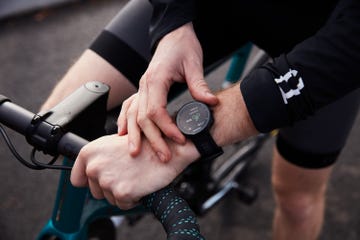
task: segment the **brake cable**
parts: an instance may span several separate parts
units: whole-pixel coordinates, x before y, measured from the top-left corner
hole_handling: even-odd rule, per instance
[[[37,160],[35,155],[38,149],[34,148],[32,149],[30,160],[31,158],[31,163],[23,158],[18,152],[15,147],[6,131],[2,125],[0,123],[0,132],[6,144],[11,152],[18,161],[25,166],[31,169],[38,170],[50,169],[61,170],[71,170],[72,168],[71,166],[55,165],[54,164],[58,158],[60,156],[58,155],[54,157],[47,163],[43,163]]]

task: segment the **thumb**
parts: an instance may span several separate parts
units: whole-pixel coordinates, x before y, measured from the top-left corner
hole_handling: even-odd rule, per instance
[[[216,105],[219,101],[217,97],[213,94],[205,80],[203,74],[194,74],[187,82],[188,87],[190,93],[193,98],[197,100],[205,103],[211,105]]]

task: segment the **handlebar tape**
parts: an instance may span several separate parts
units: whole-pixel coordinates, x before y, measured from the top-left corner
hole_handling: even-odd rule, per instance
[[[168,186],[158,191],[146,196],[142,199],[142,203],[145,208],[149,209],[162,225],[167,235],[167,240],[206,240],[200,233],[199,227],[196,216],[185,200],[179,196],[179,195],[172,187]],[[88,142],[72,133],[67,133],[60,141],[58,150],[65,156],[75,158],[82,146],[83,146]]]
[[[166,187],[143,198],[142,202],[144,206],[152,211],[155,217],[159,220],[167,234],[167,240],[205,240],[205,238],[201,235],[197,221],[195,213],[191,210],[187,202],[182,198],[178,194],[172,187]]]

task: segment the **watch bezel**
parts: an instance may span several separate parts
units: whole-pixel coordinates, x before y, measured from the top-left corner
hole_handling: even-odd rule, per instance
[[[201,102],[196,101],[192,101],[185,104],[181,107],[177,113],[176,118],[176,123],[179,129],[184,135],[189,136],[194,136],[198,134],[199,134],[205,130],[208,130],[211,125],[213,122],[211,111],[207,105]],[[194,130],[190,131],[186,129],[185,128],[183,121],[186,121],[186,116],[185,118],[184,114],[191,114],[187,112],[190,111],[195,107],[197,107],[200,106],[201,110],[205,110],[206,116],[204,120],[206,121],[205,123],[200,126],[200,128],[195,131]]]

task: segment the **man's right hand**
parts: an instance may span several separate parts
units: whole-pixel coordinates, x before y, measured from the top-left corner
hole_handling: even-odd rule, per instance
[[[190,22],[169,33],[160,40],[153,57],[146,71],[140,81],[140,87],[138,92],[124,102],[118,120],[118,134],[123,135],[128,134],[129,140],[129,151],[134,157],[141,152],[141,133],[143,133],[161,161],[166,162],[171,158],[171,152],[162,135],[163,134],[170,139],[180,144],[185,144],[185,138],[175,124],[166,109],[168,93],[171,86],[174,82],[182,82],[186,83],[193,98],[209,105],[216,105],[218,101],[217,97],[212,94],[204,78],[203,71],[203,59],[201,47]]]

